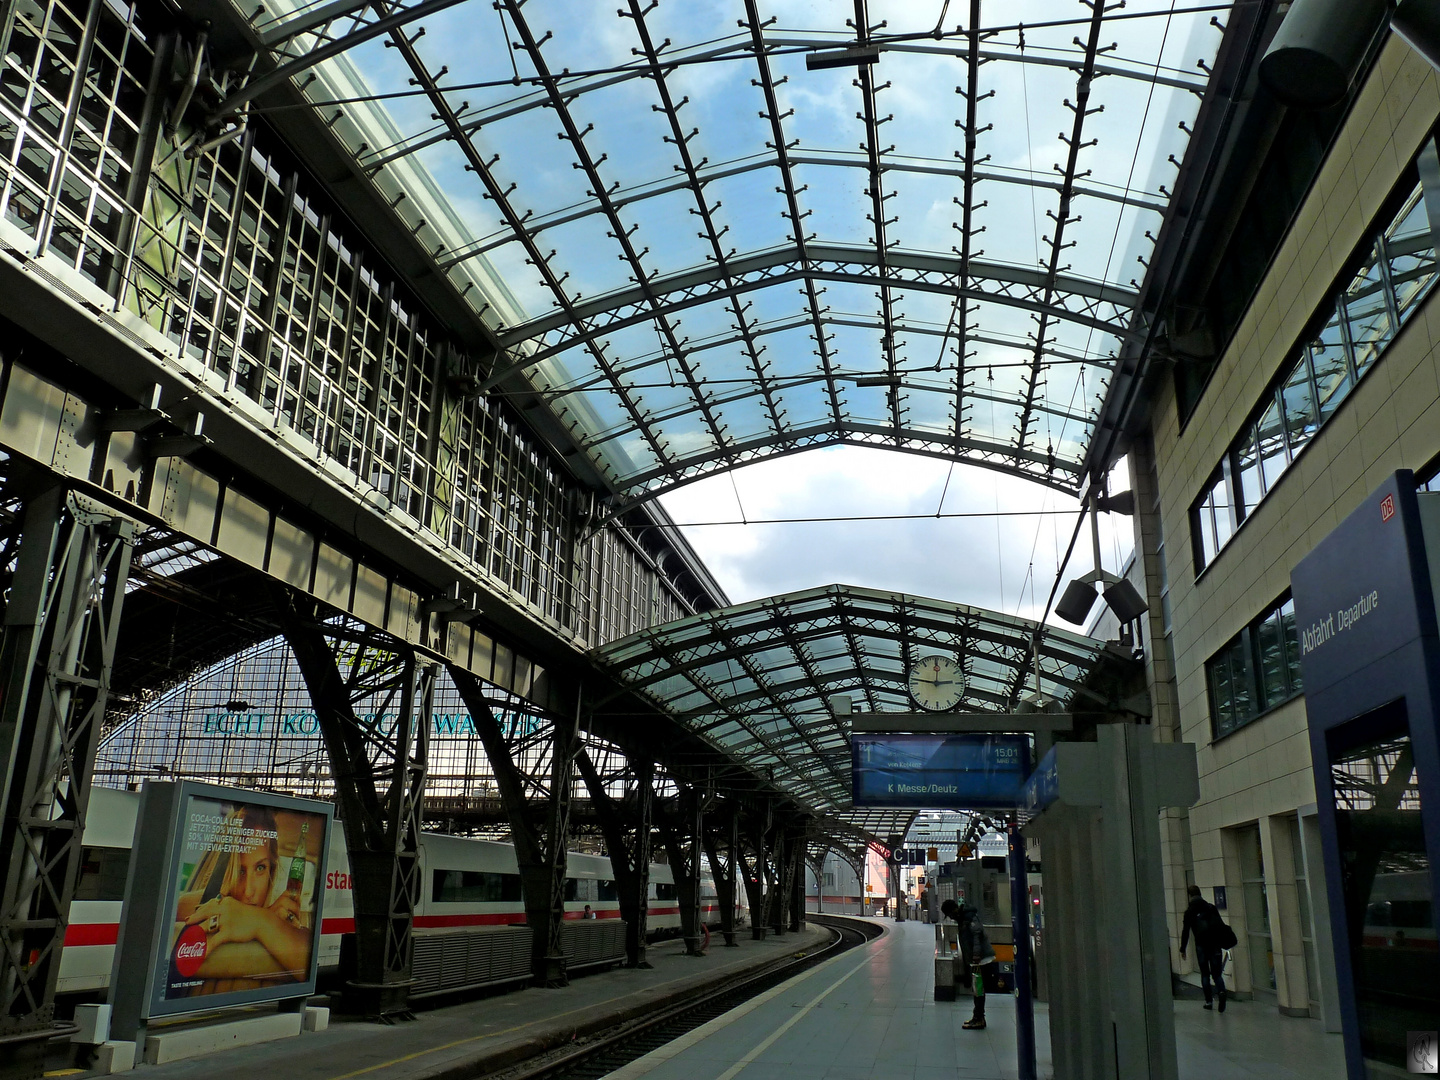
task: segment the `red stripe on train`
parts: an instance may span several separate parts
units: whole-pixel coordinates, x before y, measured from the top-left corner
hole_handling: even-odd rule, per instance
[[[112,946],[117,943],[119,923],[73,923],[67,926],[64,941],[64,947],[91,946]]]
[[[525,924],[524,913],[495,913],[489,914],[446,915],[416,915],[414,922],[416,929],[434,929],[464,926]],[[65,947],[108,946],[117,944],[119,923],[73,923],[67,926],[64,942]],[[355,932],[354,918],[324,918],[321,925],[321,935],[350,934]],[[620,917],[618,909],[603,909],[595,912],[598,919],[615,919]],[[651,907],[649,915],[671,915],[679,913],[679,907],[665,908]],[[565,918],[569,920],[581,920],[584,912],[566,911]],[[703,907],[703,911],[715,911],[714,907]]]

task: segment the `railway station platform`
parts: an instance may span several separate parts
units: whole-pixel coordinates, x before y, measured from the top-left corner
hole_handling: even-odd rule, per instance
[[[884,934],[865,947],[842,953],[607,1076],[606,1080],[868,1080],[1009,1080],[1017,1076],[1013,997],[993,994],[987,1003],[987,1029],[966,1031],[960,1026],[971,1014],[971,1001],[934,1002],[932,985],[933,927],[922,923],[886,921]],[[1279,1017],[1271,1006],[1251,1001],[1230,1003],[1225,1015],[1203,1010],[1201,1000],[1176,1000],[1175,1007],[1180,1080],[1341,1080],[1345,1074],[1340,1035],[1324,1033],[1319,1021]],[[1038,1076],[1052,1077],[1046,1005],[1036,1003]]]
[[[496,992],[451,1003],[417,1004],[415,1021],[391,1025],[352,1019],[332,1013],[329,1029],[156,1066],[140,1065],[132,1075],[145,1080],[258,1080],[271,1076],[297,1080],[445,1080],[484,1075],[610,1029],[669,1002],[692,998],[750,971],[759,971],[796,953],[820,948],[830,942],[829,932],[812,923],[798,932],[754,942],[745,930],[736,948],[724,948],[717,933],[706,957],[686,957],[680,939],[659,942],[648,949],[649,970],[617,968],[575,976],[566,988],[555,990],[532,988]],[[81,1080],[81,1073],[53,1067],[46,1076]],[[222,1019],[237,1019],[245,1010],[230,1010]],[[164,1030],[164,1024],[154,1024],[151,1034]]]

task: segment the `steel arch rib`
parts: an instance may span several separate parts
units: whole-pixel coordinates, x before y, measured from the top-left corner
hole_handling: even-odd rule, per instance
[[[557,311],[509,328],[500,336],[501,347],[511,350],[582,322],[611,318],[603,323],[540,345],[535,351],[520,358],[516,368],[524,368],[597,337],[653,318],[657,312],[668,313],[744,292],[801,279],[877,284],[880,259],[870,248],[810,242],[802,250],[792,245],[727,259],[724,266],[709,265],[671,275],[650,277],[644,288],[628,288],[573,303],[568,311]],[[1127,324],[1056,304],[1047,304],[1005,291],[1010,288],[1073,297],[1092,308],[1105,304],[1127,314],[1139,300],[1135,291],[1111,284],[1056,273],[1052,289],[1044,271],[972,260],[967,275],[978,286],[959,290],[945,278],[958,278],[965,269],[960,258],[892,249],[885,261],[892,273],[915,275],[890,279],[896,288],[964,295],[973,300],[1012,306],[1128,339],[1134,335]],[[654,308],[648,302],[652,295],[664,302]],[[994,290],[978,287],[981,282],[995,283]]]

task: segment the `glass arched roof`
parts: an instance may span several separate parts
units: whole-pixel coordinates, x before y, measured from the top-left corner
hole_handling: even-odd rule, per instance
[[[955,712],[1010,712],[1032,679],[1036,622],[966,605],[851,586],[831,585],[718,609],[636,633],[595,650],[591,655],[624,686],[641,696],[817,814],[881,839],[906,832],[912,813],[858,809],[851,804],[849,718],[833,716],[828,698],[836,694],[849,694],[857,712],[913,712],[906,686],[909,666],[924,656],[937,653],[958,659],[965,675],[964,695]],[[1104,642],[1045,626],[1040,649],[1041,690],[1051,698],[1070,700],[1102,659]]]
[[[486,384],[498,393],[533,386],[616,493],[637,499],[758,458],[842,441],[958,458],[1075,491],[1118,350],[1144,332],[1137,311],[1148,263],[1222,35],[1226,4],[1182,6],[1168,0],[1092,3],[1087,0],[618,0],[619,5],[588,0],[411,0],[426,16],[323,62],[305,92],[318,109],[349,111],[366,140],[352,150],[376,180],[422,167],[446,205],[416,223],[441,268],[482,312],[503,347]],[[374,21],[369,5],[280,2],[257,22],[279,64]]]

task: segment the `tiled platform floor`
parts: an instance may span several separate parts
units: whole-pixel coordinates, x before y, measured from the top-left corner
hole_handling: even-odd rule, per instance
[[[987,1005],[987,1029],[980,1033],[960,1028],[970,1014],[971,1002],[935,1003],[932,991],[933,928],[921,923],[885,922],[887,933],[867,948],[846,953],[613,1074],[609,1080],[807,1080],[999,1080],[1016,1076],[1013,998],[993,995]],[[1340,1036],[1325,1034],[1317,1021],[1281,1017],[1272,1006],[1254,1002],[1235,1003],[1223,1015],[1203,1010],[1199,1001],[1176,1001],[1177,1042],[1181,1080],[1333,1080],[1344,1077]],[[1036,1007],[1038,1075],[1051,1076],[1046,1007]]]

